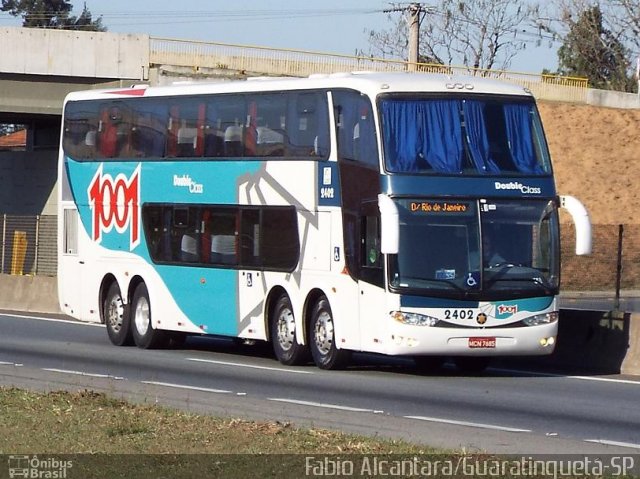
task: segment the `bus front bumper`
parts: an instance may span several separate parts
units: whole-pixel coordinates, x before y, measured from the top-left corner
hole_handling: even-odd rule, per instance
[[[526,327],[477,329],[473,328],[430,327],[418,326],[394,325],[385,341],[385,349],[387,354],[394,355],[430,355],[509,356],[548,355],[554,351],[557,338],[557,322],[553,323]]]

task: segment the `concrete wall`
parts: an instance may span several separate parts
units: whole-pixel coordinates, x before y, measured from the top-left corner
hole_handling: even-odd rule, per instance
[[[46,276],[24,276],[6,275],[0,274],[0,309],[14,311],[19,311],[39,313],[60,313],[57,294],[57,278]]]
[[[625,109],[633,109],[640,108],[640,98],[637,94],[603,90],[589,89],[587,92],[587,103],[594,106]]]
[[[121,34],[105,32],[92,32],[14,27],[0,28],[0,36],[2,47],[2,54],[0,58],[0,72],[33,75],[67,76],[95,78],[128,79],[143,80],[147,78],[149,61],[149,36],[142,34]]]
[[[33,151],[11,152],[0,152],[0,213],[11,215],[57,215],[57,150],[47,149]]]

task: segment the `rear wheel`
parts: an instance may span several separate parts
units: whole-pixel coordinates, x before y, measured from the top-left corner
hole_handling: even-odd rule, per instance
[[[295,320],[290,300],[285,294],[278,299],[274,309],[273,316],[270,320],[270,334],[274,352],[277,358],[282,364],[289,365],[301,364],[309,360],[309,351],[306,345],[299,344]]]
[[[310,325],[310,348],[315,364],[322,369],[338,369],[344,367],[348,361],[350,356],[350,351],[336,348],[334,322],[330,306],[326,297],[322,296],[316,303],[313,309]]]
[[[164,346],[167,342],[168,337],[166,332],[152,327],[152,320],[150,304],[148,292],[145,283],[140,283],[136,288],[134,293],[131,307],[132,323],[132,333],[135,344],[142,349],[152,349]]]
[[[459,356],[454,358],[455,365],[461,372],[473,374],[478,374],[484,371],[489,365],[491,361],[491,357],[479,356]]]
[[[105,323],[109,338],[114,345],[119,346],[128,345],[132,343],[132,338],[130,324],[130,316],[127,308],[123,302],[120,290],[117,283],[113,281],[108,290],[102,305],[102,316]]]

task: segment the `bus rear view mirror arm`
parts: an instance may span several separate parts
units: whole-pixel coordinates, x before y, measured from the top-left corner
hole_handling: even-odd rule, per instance
[[[378,194],[378,204],[381,216],[381,252],[384,254],[397,254],[399,247],[399,215],[397,207],[394,201],[387,194]]]
[[[589,255],[592,251],[592,243],[591,224],[588,212],[583,204],[579,200],[572,196],[566,195],[559,196],[560,202],[560,206],[568,211],[572,217],[576,230],[576,255]]]

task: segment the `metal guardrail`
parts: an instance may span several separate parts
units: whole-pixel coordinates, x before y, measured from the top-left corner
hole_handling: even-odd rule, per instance
[[[261,47],[154,37],[150,37],[150,47],[149,60],[151,65],[167,65],[190,68],[196,73],[210,70],[244,72],[251,74],[304,77],[316,73],[331,73],[351,71],[401,71],[414,70],[424,72],[451,73],[500,79],[521,85],[529,89],[538,99],[586,103],[588,79],[536,74],[521,73],[498,70],[483,70],[460,66],[451,66],[435,64],[414,64],[402,61],[304,51],[300,50]]]

